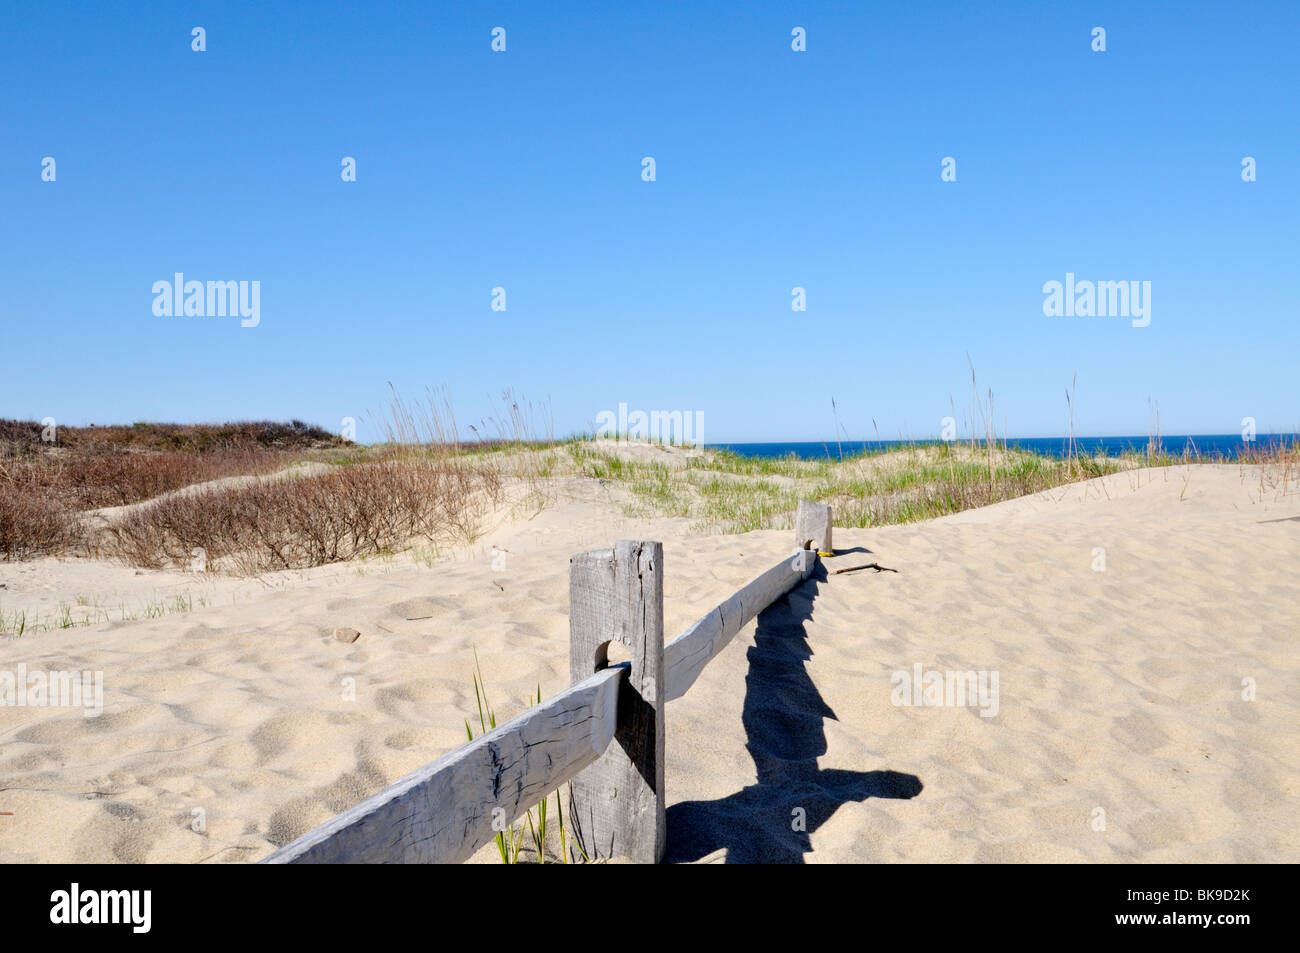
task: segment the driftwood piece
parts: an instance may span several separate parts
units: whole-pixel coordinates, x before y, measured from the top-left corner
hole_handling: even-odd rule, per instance
[[[884,572],[893,572],[897,574],[898,570],[888,567],[884,567],[875,562],[836,569],[832,570],[830,574],[841,574],[855,572],[873,568],[877,573]]]

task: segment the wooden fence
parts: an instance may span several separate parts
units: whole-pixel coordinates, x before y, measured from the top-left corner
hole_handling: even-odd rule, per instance
[[[796,548],[665,645],[663,637],[663,562],[660,542],[621,541],[613,548],[573,556],[570,569],[570,688],[412,773],[265,858],[262,863],[451,863],[463,861],[495,837],[505,820],[515,819],[565,783],[570,783],[569,820],[575,840],[590,859],[620,857],[639,862],[658,863],[665,849],[664,704],[685,694],[707,665],[749,621],[812,574],[819,552],[831,552],[830,507],[801,500],[796,517]],[[613,640],[625,645],[631,661],[609,666],[606,651]]]

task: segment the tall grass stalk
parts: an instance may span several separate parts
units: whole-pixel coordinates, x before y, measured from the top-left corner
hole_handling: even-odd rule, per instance
[[[536,818],[531,807],[525,812],[523,824],[512,821],[506,830],[498,832],[494,839],[503,864],[518,864],[526,833],[532,842],[539,864],[546,864],[546,846],[548,834],[548,795],[538,803]],[[472,676],[481,735],[495,729],[497,724],[494,710],[489,702],[476,648],[474,654],[474,670]],[[561,863],[569,864],[569,839],[562,806],[562,791],[556,790],[555,797]],[[527,703],[530,708],[541,703],[542,693],[538,682],[535,696],[530,695]],[[476,738],[467,717],[464,721],[468,742]],[[574,845],[585,861],[588,857],[580,845],[574,840]]]

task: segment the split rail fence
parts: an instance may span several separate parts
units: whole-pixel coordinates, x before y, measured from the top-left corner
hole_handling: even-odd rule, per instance
[[[576,861],[579,844],[588,859],[621,857],[637,862],[658,863],[665,850],[664,704],[685,694],[707,665],[750,620],[813,574],[819,552],[831,552],[830,506],[801,501],[796,515],[796,550],[751,581],[665,645],[663,635],[663,544],[649,541],[619,541],[614,548],[575,555],[570,564],[570,651],[571,687],[407,776],[266,857],[262,863],[452,863],[464,861],[497,835],[501,818],[517,818],[565,783],[570,783],[569,822],[575,843],[569,848]],[[625,646],[631,661],[609,665],[608,645],[615,640]]]

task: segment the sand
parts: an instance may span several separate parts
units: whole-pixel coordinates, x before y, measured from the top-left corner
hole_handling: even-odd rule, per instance
[[[874,561],[897,572],[822,573],[750,624],[666,713],[669,860],[714,862],[1300,861],[1300,494],[1262,484],[1258,467],[1196,466],[1124,473],[935,521],[865,530],[837,529],[827,570]],[[0,862],[252,862],[462,742],[474,705],[471,677],[476,650],[499,720],[520,712],[538,685],[549,695],[567,686],[567,556],[627,537],[664,541],[666,624],[669,638],[791,548],[788,531],[701,537],[686,520],[630,520],[608,484],[571,479],[542,512],[505,514],[483,539],[426,558],[398,557],[243,580],[148,572],[80,559],[0,564],[0,611],[51,612],[62,601],[145,607],[186,591],[203,594],[191,610],[29,634],[0,643],[0,669],[103,671],[104,713],[91,719],[70,708],[0,707]],[[997,674],[996,705],[897,705],[896,676],[921,671]],[[340,625],[363,633],[353,645],[332,637]]]

